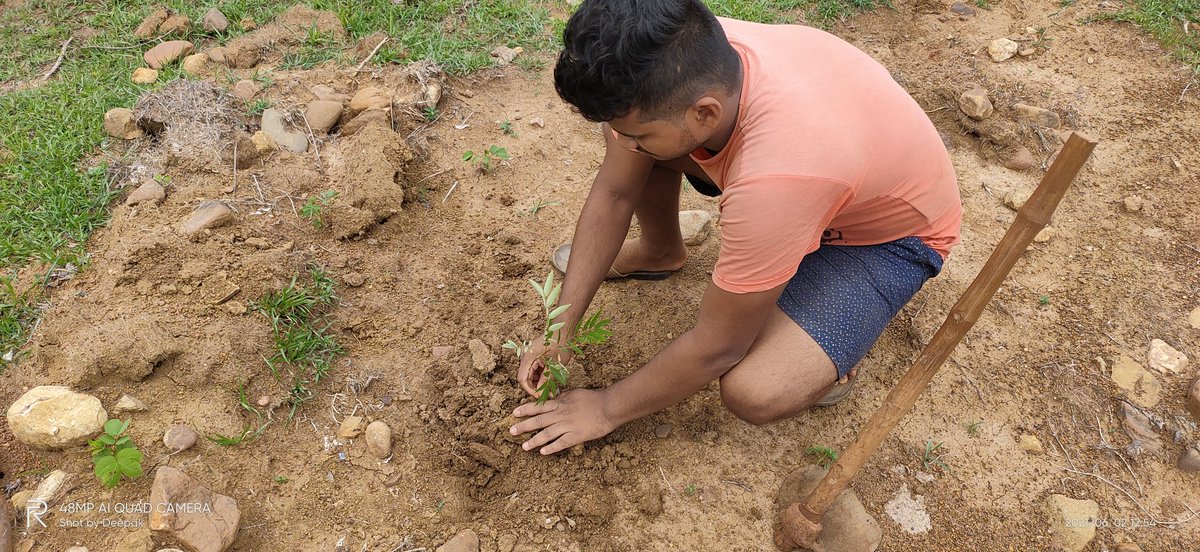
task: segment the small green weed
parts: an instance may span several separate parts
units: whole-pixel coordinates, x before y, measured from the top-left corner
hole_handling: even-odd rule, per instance
[[[689,496],[693,496],[696,494],[697,490],[696,486],[693,484],[688,484],[684,489],[685,493]]]
[[[37,301],[43,288],[39,284],[21,288],[15,273],[8,276],[0,276],[0,373],[3,373],[4,366],[13,361],[17,349],[24,344],[28,323],[38,315]]]
[[[260,98],[260,99],[255,100],[248,106],[247,115],[251,117],[261,116],[262,113],[272,105],[269,100]]]
[[[982,422],[981,420],[976,420],[972,419],[972,420],[967,421],[962,424],[969,436],[974,437],[979,436],[979,429]]]
[[[206,439],[220,446],[234,446],[251,441],[261,435],[270,423],[270,419],[262,411],[251,404],[246,389],[244,381],[239,381],[236,392],[238,402],[242,409],[255,415],[258,423],[245,426],[239,434],[230,436],[219,434],[206,435]]]
[[[939,442],[935,443],[931,440],[928,440],[925,445],[923,453],[921,457],[921,461],[923,469],[928,470],[933,466],[937,466],[946,471],[951,471],[949,467],[943,461],[941,452],[944,442]]]
[[[131,480],[141,476],[143,472],[141,464],[144,456],[126,433],[131,420],[110,419],[103,425],[103,433],[96,439],[88,442],[94,466],[94,473],[104,486],[111,488],[116,487],[123,477]]]
[[[981,9],[990,10],[994,6],[990,0],[974,0],[975,6]]]
[[[311,223],[314,228],[319,229],[325,227],[325,221],[323,215],[323,209],[331,204],[338,194],[337,190],[327,190],[314,196],[310,196],[306,202],[300,209],[300,215]]]
[[[517,134],[513,127],[512,122],[507,119],[499,123],[499,127],[505,135],[516,136]]]
[[[280,67],[284,69],[310,69],[316,66],[336,59],[342,54],[334,37],[323,33],[313,24],[307,31],[298,49],[285,54]]]
[[[439,119],[441,115],[440,111],[438,110],[436,106],[428,106],[422,110],[422,116],[426,122],[433,122]]]
[[[542,345],[549,348],[540,358],[545,371],[546,379],[537,389],[539,393],[536,403],[541,404],[557,395],[567,383],[569,376],[568,368],[559,361],[559,354],[570,352],[582,356],[582,346],[603,343],[612,335],[607,326],[611,320],[600,317],[602,313],[598,310],[585,320],[581,319],[572,334],[564,340],[561,331],[567,323],[554,321],[570,308],[570,304],[556,305],[561,291],[561,283],[554,283],[554,273],[550,272],[542,284],[530,278],[529,283],[539,295],[543,306],[545,320],[542,335]],[[514,351],[518,359],[533,350],[530,340],[519,344],[509,339],[501,347]]]
[[[819,446],[808,446],[805,452],[808,454],[817,456],[818,464],[825,469],[829,469],[836,461],[838,457],[837,451],[831,447]]]
[[[329,325],[326,313],[338,300],[333,279],[318,265],[310,265],[308,270],[312,284],[305,286],[298,285],[298,274],[285,289],[267,294],[252,304],[252,308],[270,320],[274,333],[276,352],[271,358],[265,360],[275,380],[288,390],[290,409],[289,420],[303,404],[315,397],[311,387],[321,381],[332,368],[333,359],[345,352],[335,338],[328,333]]]
[[[539,200],[526,210],[529,216],[536,218],[539,212],[543,209],[562,204],[557,201],[547,201]]]
[[[482,174],[486,174],[491,173],[493,161],[509,160],[510,156],[505,148],[494,145],[490,145],[486,150],[479,154],[471,150],[465,151],[462,157],[463,161],[476,165],[476,170]]]
[[[1038,300],[1039,305],[1048,305],[1050,302],[1050,297],[1047,295],[1041,295]]]
[[[289,478],[283,475],[278,475],[273,478],[274,482],[278,484],[283,484],[288,482]]]

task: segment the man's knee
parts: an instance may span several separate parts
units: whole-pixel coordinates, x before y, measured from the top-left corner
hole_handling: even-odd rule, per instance
[[[784,405],[772,398],[767,390],[740,383],[722,378],[720,386],[722,401],[726,408],[738,418],[750,424],[758,426],[765,425],[792,415],[784,410]]]

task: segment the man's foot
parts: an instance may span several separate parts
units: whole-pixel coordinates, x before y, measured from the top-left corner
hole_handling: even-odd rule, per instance
[[[682,268],[687,256],[686,249],[681,242],[678,251],[663,253],[651,252],[644,248],[640,238],[625,241],[606,277],[610,279],[628,278],[632,279],[661,280],[669,277],[671,273]],[[565,274],[571,251],[571,244],[566,244],[557,248],[552,257],[552,265]]]
[[[814,404],[815,407],[824,407],[833,406],[847,397],[852,390],[853,385],[856,380],[857,369],[855,367],[847,376],[843,376],[825,396]]]

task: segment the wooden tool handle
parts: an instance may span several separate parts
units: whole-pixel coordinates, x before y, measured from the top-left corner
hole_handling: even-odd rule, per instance
[[[979,317],[989,301],[1034,237],[1048,222],[1069,186],[1095,147],[1096,142],[1078,133],[1073,133],[1033,194],[1020,210],[1017,217],[980,272],[954,306],[946,319],[910,369],[892,390],[858,435],[857,439],[837,460],[798,511],[811,521],[817,522],[890,432],[911,409],[940,367]]]

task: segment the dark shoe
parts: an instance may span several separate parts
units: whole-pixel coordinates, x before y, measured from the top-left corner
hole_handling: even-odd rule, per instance
[[[624,278],[642,280],[663,280],[669,277],[674,271],[665,270],[663,271],[634,271],[627,273],[621,273],[610,267],[605,279],[622,279]],[[551,261],[553,266],[561,272],[565,274],[567,269],[571,248],[571,244],[564,244],[554,251]]]

